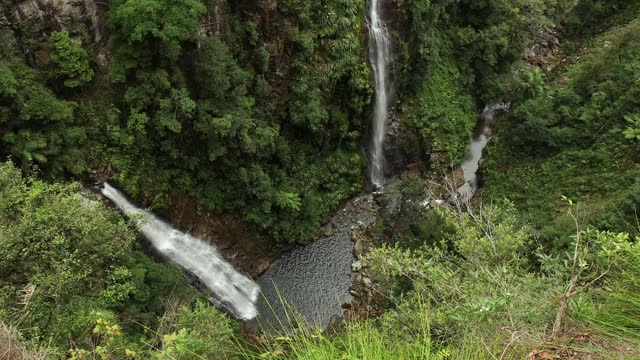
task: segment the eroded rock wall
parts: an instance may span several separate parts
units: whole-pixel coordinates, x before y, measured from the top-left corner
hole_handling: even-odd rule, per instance
[[[7,42],[23,55],[32,66],[42,65],[48,57],[47,45],[50,34],[55,31],[65,31],[69,33],[73,41],[90,50],[95,59],[96,64],[100,67],[106,67],[108,55],[107,49],[108,41],[106,34],[106,19],[105,14],[111,4],[111,0],[4,0],[0,5],[0,33],[3,37],[4,42]]]

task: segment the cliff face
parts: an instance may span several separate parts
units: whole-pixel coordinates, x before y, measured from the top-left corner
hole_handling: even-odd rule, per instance
[[[42,65],[48,57],[46,46],[50,34],[55,31],[65,31],[69,33],[73,41],[88,49],[93,50],[92,54],[97,65],[102,68],[106,68],[108,53],[108,40],[105,35],[106,31],[105,13],[109,7],[112,0],[5,0],[0,6],[0,32],[6,41],[24,55],[27,62],[33,66]]]

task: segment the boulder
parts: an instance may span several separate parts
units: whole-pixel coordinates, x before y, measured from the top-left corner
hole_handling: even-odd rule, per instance
[[[353,272],[359,272],[363,267],[364,266],[361,261],[357,260],[359,261],[353,262],[351,268]]]

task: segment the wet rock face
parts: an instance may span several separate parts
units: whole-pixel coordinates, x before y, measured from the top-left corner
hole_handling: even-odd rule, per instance
[[[0,5],[0,31],[9,42],[20,47],[22,51],[34,65],[39,65],[47,57],[37,53],[43,51],[51,33],[55,31],[68,31],[72,40],[84,47],[96,50],[97,63],[104,66],[104,51],[107,41],[105,37],[106,26],[105,15],[112,0],[14,0],[7,4]]]
[[[255,232],[251,231],[245,224],[233,216],[226,214],[219,214],[208,211],[199,211],[196,201],[188,196],[180,193],[174,193],[170,195],[168,204],[159,214],[181,230],[200,238],[210,240],[227,261],[234,265],[234,267],[251,276],[255,277],[266,271],[270,264],[275,260],[282,250],[270,245]]]
[[[389,179],[399,175],[407,171],[410,165],[420,161],[420,151],[414,145],[418,143],[415,133],[412,133],[403,129],[397,110],[392,112],[385,131],[385,141],[383,146],[385,158],[385,178]]]

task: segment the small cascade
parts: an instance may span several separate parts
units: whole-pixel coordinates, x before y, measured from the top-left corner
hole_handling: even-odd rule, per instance
[[[195,276],[207,287],[211,295],[210,300],[215,304],[226,309],[239,319],[248,320],[256,317],[258,312],[255,305],[259,292],[258,286],[249,278],[235,270],[232,265],[225,261],[213,246],[202,240],[177,230],[150,212],[137,208],[120,192],[105,182],[101,192],[128,216],[143,215],[138,225],[143,234],[157,251],[174,263]]]
[[[369,175],[372,185],[376,188],[383,187],[385,182],[384,167],[384,153],[383,149],[385,133],[385,127],[388,117],[390,82],[391,43],[389,34],[380,16],[382,12],[381,0],[370,0],[369,5],[369,59],[373,72],[375,84],[375,90],[374,105],[372,123],[372,133],[369,158],[370,163],[369,168]]]
[[[482,155],[484,149],[493,135],[493,128],[495,125],[497,111],[508,111],[511,103],[496,103],[485,107],[480,117],[479,124],[479,132],[474,135],[469,150],[466,155],[461,166],[464,176],[465,183],[457,189],[458,200],[464,203],[470,200],[478,189],[478,182],[477,173]]]

